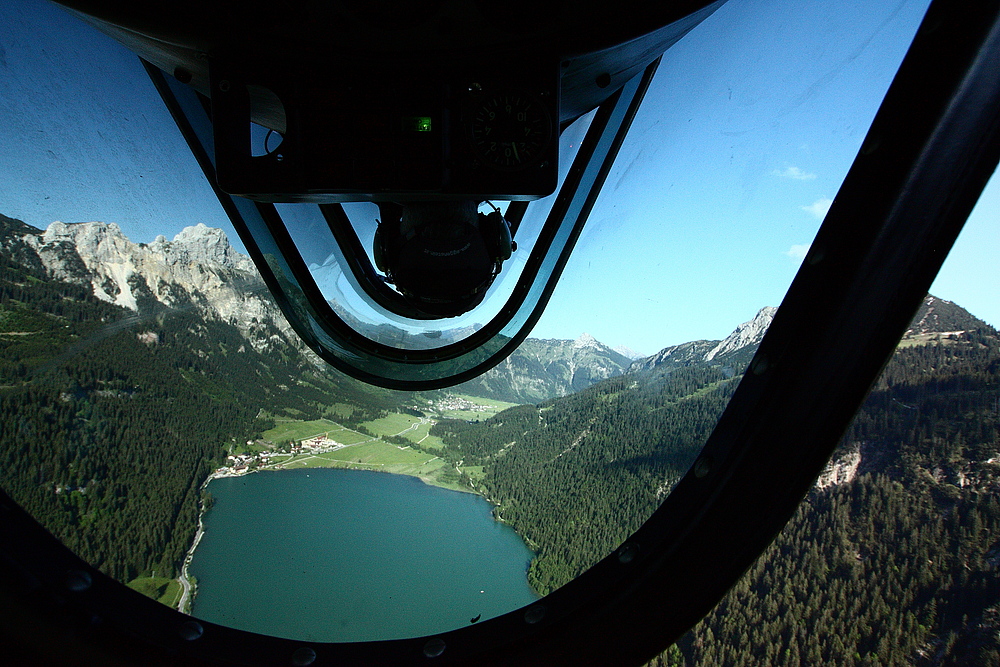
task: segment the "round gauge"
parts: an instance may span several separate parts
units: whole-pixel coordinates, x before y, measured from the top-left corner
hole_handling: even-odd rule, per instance
[[[551,138],[551,123],[546,108],[532,97],[520,92],[488,94],[475,108],[472,118],[472,137],[475,148],[481,159],[489,166],[503,170],[517,170],[530,166],[538,160],[545,150]]]

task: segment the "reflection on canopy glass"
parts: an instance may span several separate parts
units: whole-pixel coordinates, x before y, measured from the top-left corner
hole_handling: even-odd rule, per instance
[[[667,53],[546,314],[523,345],[493,371],[448,390],[398,393],[369,386],[331,370],[307,349],[287,324],[135,58],[51,6],[26,0],[2,8],[7,73],[0,83],[2,120],[25,149],[0,155],[2,231],[0,395],[4,403],[0,485],[65,543],[95,566],[164,603],[216,622],[284,637],[345,641],[415,636],[492,618],[557,589],[614,549],[654,511],[691,464],[726,406],[855,154],[927,3],[891,6],[765,8],[733,0]],[[278,207],[316,285],[352,324],[385,344],[408,349],[435,348],[468,336],[498,312],[491,304],[436,328],[388,314],[356,289],[317,205],[289,204]],[[530,249],[552,205],[546,199],[529,205],[516,240]],[[370,253],[375,207],[358,203],[345,208],[361,243]],[[561,179],[592,118],[587,115],[562,133]],[[513,291],[524,267],[517,254],[491,289],[501,297]]]

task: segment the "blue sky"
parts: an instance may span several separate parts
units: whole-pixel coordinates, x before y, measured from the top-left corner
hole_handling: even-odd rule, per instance
[[[572,339],[585,331],[610,345],[626,345],[647,355],[667,345],[703,338],[721,338],[765,305],[778,305],[865,135],[868,126],[925,9],[926,0],[808,2],[733,0],[667,53],[565,274],[533,336]],[[39,0],[13,0],[0,4],[0,113],[9,149],[0,153],[0,212],[43,228],[54,220],[117,222],[134,241],[150,241],[159,233],[171,237],[184,226],[201,222],[234,233],[159,99],[134,56],[54,6]],[[996,267],[1000,265],[1000,183],[995,177],[931,291],[957,303],[994,325],[1000,325]]]

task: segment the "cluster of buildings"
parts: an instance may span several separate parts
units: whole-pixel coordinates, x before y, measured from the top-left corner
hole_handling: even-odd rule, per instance
[[[216,470],[215,477],[231,476],[244,474],[262,465],[267,465],[275,454],[274,452],[266,451],[258,454],[244,454],[227,456],[226,465]]]
[[[305,449],[315,452],[320,451],[333,451],[347,446],[328,437],[328,433],[305,440],[297,444],[293,444],[292,449],[293,453]]]
[[[256,454],[248,453],[227,456],[225,465],[215,470],[212,477],[226,477],[243,475],[253,470],[270,464],[272,457],[286,453],[283,452],[264,451]],[[307,451],[313,453],[335,451],[347,446],[328,437],[327,433],[298,442],[291,442],[290,453],[294,455]],[[254,441],[248,441],[247,445],[252,445]]]
[[[434,404],[435,409],[441,412],[448,410],[453,410],[479,412],[496,412],[495,406],[482,405],[478,405],[467,399],[452,395],[448,397],[441,399]]]

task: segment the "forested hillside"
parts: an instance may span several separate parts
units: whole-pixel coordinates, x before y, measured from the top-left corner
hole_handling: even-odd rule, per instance
[[[536,403],[582,390],[601,380],[621,374],[631,363],[630,359],[606,346],[586,333],[575,340],[526,339],[511,355],[485,374],[456,386],[456,390],[462,393],[515,403]]]
[[[497,515],[513,526],[539,552],[529,571],[529,582],[543,595],[575,577],[617,546],[648,517],[693,461],[730,397],[738,379],[728,361],[715,365],[703,364],[676,368],[667,373],[656,370],[612,378],[576,394],[540,404],[512,408],[483,423],[442,422],[432,430],[448,444],[444,456],[466,465],[483,466],[485,475],[476,487],[497,505]]]
[[[224,447],[250,439],[273,424],[261,412],[309,418],[322,416],[336,398],[338,418],[363,420],[377,417],[396,400],[389,392],[373,389],[309,365],[298,351],[285,345],[259,353],[235,326],[186,310],[160,308],[135,312],[96,299],[85,286],[50,280],[39,267],[28,268],[5,254],[0,255],[0,462],[0,486],[76,552],[111,575],[126,581],[155,570],[160,576],[172,576],[194,536],[200,484],[225,455]]]
[[[716,611],[654,664],[721,665],[1000,665],[1000,435],[1000,344],[996,332],[955,305],[928,296],[905,339],[846,436],[835,460],[838,473],[826,476],[772,546]],[[612,550],[651,513],[694,458],[732,393],[753,348],[705,363],[707,342],[695,351],[681,345],[634,367],[638,371],[606,381],[570,397],[509,410],[482,424],[443,422],[436,429],[448,445],[447,455],[485,468],[479,486],[498,506],[498,514],[529,539],[538,552],[528,578],[541,593],[557,588]]]
[[[1000,665],[1000,345],[993,329],[985,328],[947,336],[935,335],[923,345],[901,346],[844,439],[841,455],[857,450],[862,458],[853,481],[813,492],[775,542],[717,609],[678,645],[688,665]],[[938,330],[953,330],[969,324],[947,314]],[[678,652],[674,652],[662,664],[677,664]],[[915,325],[912,334],[925,335],[929,329]]]

